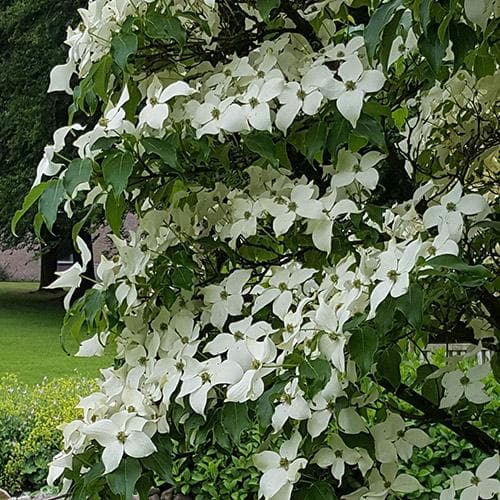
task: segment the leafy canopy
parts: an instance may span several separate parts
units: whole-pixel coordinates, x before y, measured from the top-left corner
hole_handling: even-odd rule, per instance
[[[82,22],[68,33],[68,61],[52,69],[50,89],[72,94],[69,126],[61,128],[39,167],[36,192],[26,200],[38,206],[34,229],[51,228],[62,209],[70,216],[75,203],[83,201],[88,215],[102,208],[113,231],[117,256],[99,263],[97,284],[69,310],[62,334],[80,340],[79,356],[100,355],[106,347],[116,350],[116,365],[104,371],[99,391],[83,401],[84,417],[65,427],[65,447],[52,464],[50,479],[68,478],[73,498],[130,498],[135,490],[144,497],[154,481],[175,482],[168,459],[197,453],[215,443],[228,457],[248,430],[258,424],[262,445],[252,460],[260,475],[258,494],[266,499],[404,497],[423,493],[419,481],[400,469],[416,449],[432,445],[425,426],[442,424],[483,451],[485,459],[476,471],[465,471],[440,486],[442,497],[490,498],[499,491],[497,443],[486,427],[490,397],[482,382],[493,371],[498,378],[498,316],[495,243],[498,232],[494,183],[498,167],[498,66],[496,5],[493,1],[333,0],[327,1],[99,0],[80,11]],[[430,342],[473,344],[465,356],[450,358],[439,368],[426,359],[425,350]],[[73,234],[83,259],[53,283],[74,292],[87,262],[85,245],[78,234],[86,219],[76,220]],[[422,362],[409,383],[401,380],[400,365],[410,347],[422,353]],[[138,228],[125,238],[121,232],[122,215],[131,212],[138,217]],[[469,365],[483,346],[496,351],[490,363]],[[67,162],[58,155],[66,147]]]

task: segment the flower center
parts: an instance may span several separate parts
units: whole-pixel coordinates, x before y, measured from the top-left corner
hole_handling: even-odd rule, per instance
[[[227,300],[227,299],[229,296],[228,292],[226,290],[222,290],[220,293],[220,298],[223,300]]]
[[[398,49],[401,54],[405,52],[405,48],[406,48],[404,44],[400,44],[398,48]]]
[[[292,324],[288,324],[286,327],[286,331],[291,334],[294,332],[294,326]]]
[[[128,412],[130,413],[134,413],[136,410],[134,406],[130,405],[127,409]]]
[[[283,282],[281,282],[278,286],[279,290],[282,292],[286,291],[287,289],[287,284]]]
[[[357,289],[360,289],[362,285],[362,283],[360,279],[358,278],[352,282],[352,286]]]
[[[202,372],[200,376],[203,383],[210,383],[211,381],[211,375],[207,372]]]
[[[252,369],[256,369],[255,370],[259,369],[262,365],[260,361],[255,359],[254,359],[251,364]]]
[[[286,471],[289,467],[289,460],[286,458],[281,458],[280,463],[280,467],[285,469]]]
[[[391,486],[391,482],[389,481],[385,481],[384,484],[384,488],[389,489]]]
[[[304,90],[300,89],[302,90],[298,90],[296,96],[297,94],[298,99],[302,100],[303,101],[306,97],[307,94],[306,94]]]
[[[436,253],[436,248],[432,245],[431,245],[428,250],[428,253],[431,255],[435,255]]]
[[[231,77],[232,75],[232,73],[230,69],[228,68],[227,67],[224,71],[224,75],[227,77]]]
[[[466,376],[464,376],[460,379],[460,383],[463,385],[466,385],[470,383],[470,379]]]
[[[471,478],[471,482],[472,484],[478,486],[481,481],[479,480],[481,479],[476,476],[474,476]]]
[[[448,202],[450,203],[447,203],[446,208],[448,211],[453,212],[451,211],[456,211],[456,204],[452,202]]]
[[[249,101],[250,106],[253,108],[258,107],[256,106],[260,103],[259,102],[256,97],[252,97]]]
[[[399,438],[403,438],[405,436],[405,432],[403,430],[399,430],[397,433],[397,435]]]
[[[250,219],[252,214],[251,213],[250,211],[245,211],[244,216],[245,219],[248,220]]]
[[[218,120],[220,118],[221,114],[219,109],[215,108],[211,111],[211,114],[212,118]]]
[[[338,58],[342,58],[345,57],[345,52],[341,50],[339,50],[336,55]]]
[[[387,276],[391,281],[396,282],[399,275],[399,273],[395,270],[390,270],[387,274]]]
[[[145,365],[147,361],[147,358],[145,356],[141,356],[143,357],[139,358],[138,363],[141,365]]]
[[[184,363],[182,361],[178,361],[180,362],[177,362],[175,366],[178,371],[182,371],[184,367]]]
[[[343,451],[341,450],[336,450],[334,453],[337,458],[342,458],[343,454]]]
[[[292,397],[287,393],[283,393],[280,398],[280,402],[289,405],[291,405],[292,401]]]
[[[151,105],[153,105],[153,106],[158,104],[158,102],[159,102],[157,97],[154,96],[150,98],[150,101],[149,99]]]
[[[189,338],[187,336],[183,336],[182,338],[181,336],[181,342],[184,344],[188,344],[189,342]]]
[[[297,204],[294,202],[290,202],[288,205],[288,209],[291,211],[295,211],[297,208]]]
[[[125,432],[121,431],[117,433],[116,437],[119,442],[123,444],[125,443],[127,439],[127,435]]]
[[[259,70],[257,73],[257,77],[260,78],[264,78],[265,76],[265,72],[263,70]]]
[[[236,340],[243,340],[244,338],[244,334],[240,331],[238,331],[234,333],[234,336]]]
[[[339,335],[335,332],[332,332],[328,334],[328,337],[333,341],[337,341],[339,339]]]
[[[101,127],[107,127],[108,125],[108,121],[105,117],[101,117],[98,122]]]
[[[346,90],[351,91],[355,90],[356,88],[356,83],[354,81],[350,80],[346,82],[345,81],[345,86]]]

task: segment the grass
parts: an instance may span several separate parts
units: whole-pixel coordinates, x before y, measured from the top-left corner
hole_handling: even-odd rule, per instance
[[[110,358],[78,358],[66,355],[60,344],[59,334],[64,316],[64,311],[59,297],[49,292],[37,292],[38,285],[34,283],[0,282],[0,374],[13,373],[23,382],[30,384],[41,382],[44,377],[51,378],[78,374],[90,377],[98,377],[98,369],[110,365]]]

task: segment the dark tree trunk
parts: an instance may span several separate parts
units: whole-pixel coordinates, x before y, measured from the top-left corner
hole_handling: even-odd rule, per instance
[[[43,290],[47,286],[51,284],[57,277],[55,273],[57,271],[58,251],[56,246],[51,246],[44,250],[41,255],[40,280],[39,286],[39,290]]]

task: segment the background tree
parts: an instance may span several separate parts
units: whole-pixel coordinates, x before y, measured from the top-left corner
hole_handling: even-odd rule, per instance
[[[26,218],[19,223],[16,237],[11,232],[11,221],[15,213],[19,209],[24,195],[31,185],[45,145],[51,142],[53,131],[67,122],[67,108],[71,99],[63,94],[48,94],[50,68],[64,61],[65,51],[63,44],[66,36],[66,28],[78,18],[77,9],[85,1],[57,0],[3,0],[0,6],[0,114],[0,248],[7,249],[22,245],[38,251],[40,247]],[[69,222],[61,217],[53,235],[44,230],[44,242],[41,248],[41,265],[40,288],[44,287],[54,280],[58,258],[64,257],[72,253]]]
[[[116,349],[115,365],[104,373],[99,392],[86,399],[83,419],[68,424],[64,449],[53,461],[50,478],[68,478],[73,496],[87,498],[130,498],[136,489],[145,498],[151,485],[160,480],[197,493],[191,473],[197,457],[216,447],[228,460],[239,459],[247,437],[256,433],[261,446],[248,452],[260,482],[240,485],[242,498],[398,498],[407,496],[489,498],[500,492],[497,430],[490,424],[499,377],[496,243],[498,194],[493,183],[498,166],[498,53],[492,48],[499,32],[494,1],[435,2],[411,0],[241,1],[213,0],[91,1],[80,26],[68,33],[69,58],[52,71],[52,89],[74,91],[70,114],[71,131],[65,128],[64,166],[47,164],[24,207],[39,203],[34,225],[52,229],[60,206],[71,216],[73,206],[85,200],[85,211],[75,216],[74,236],[83,258],[53,284],[68,289],[67,305],[89,260],[89,252],[77,232],[95,210],[104,210],[119,255],[99,263],[97,284],[69,309],[62,334],[80,339],[79,355],[101,355],[105,346]],[[425,491],[410,469],[413,451],[431,446],[430,431],[443,427],[481,451],[480,466],[442,479],[437,490]],[[452,343],[466,339],[471,345],[466,354],[434,363],[426,352],[433,341]],[[127,239],[120,234],[122,213],[135,211],[140,225]],[[491,363],[476,362],[484,345],[490,347]],[[421,353],[416,364],[407,367],[410,347]],[[79,122],[90,115],[93,121],[83,131]]]

